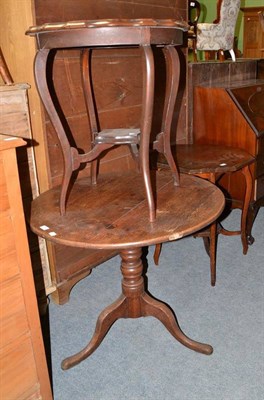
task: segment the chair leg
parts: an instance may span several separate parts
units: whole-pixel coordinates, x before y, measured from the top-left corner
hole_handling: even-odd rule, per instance
[[[193,49],[193,56],[194,62],[197,62],[198,61],[197,54],[196,42],[196,38],[195,37],[192,41],[193,43],[193,47],[192,45]]]
[[[154,97],[154,59],[152,50],[151,46],[141,46],[143,57],[143,88],[142,111],[141,125],[140,127],[141,131],[140,146],[140,164],[144,182],[148,206],[149,208],[149,221],[154,223],[156,216],[156,207],[152,187],[150,175],[149,158],[149,148],[151,127],[152,121]]]
[[[219,50],[218,53],[218,57],[221,62],[225,61],[225,57],[224,52],[223,50]]]
[[[210,229],[210,259],[211,279],[211,285],[214,286],[215,286],[216,280],[216,253],[217,233],[217,222],[215,222],[211,224]]]
[[[216,58],[216,51],[212,50],[205,50],[204,53],[206,62],[207,61],[215,60]]]
[[[230,49],[229,52],[231,56],[233,62],[236,62],[236,58],[235,53],[233,49]]]
[[[241,218],[241,239],[243,247],[243,255],[247,254],[248,249],[247,230],[247,216],[251,197],[253,185],[253,181],[249,166],[248,165],[242,169],[242,172],[245,178],[246,184],[246,189]]]
[[[160,244],[156,244],[154,253],[153,257],[155,265],[158,265],[159,263],[159,259],[161,251],[162,246],[161,242]]]

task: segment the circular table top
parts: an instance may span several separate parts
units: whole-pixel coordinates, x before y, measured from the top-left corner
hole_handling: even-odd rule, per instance
[[[40,236],[57,243],[75,247],[99,249],[121,249],[145,246],[175,240],[199,230],[211,223],[221,214],[225,202],[223,194],[216,186],[205,180],[189,175],[181,175],[180,187],[174,186],[170,170],[155,171],[155,188],[157,208],[157,214],[156,219],[153,223],[149,222],[149,212],[145,196],[145,190],[141,174],[136,173],[108,174],[99,175],[97,185],[91,185],[89,177],[75,181],[67,202],[65,215],[61,216],[59,210],[59,203],[60,187],[54,188],[42,194],[32,202],[30,224],[33,231]]]
[[[51,23],[45,23],[41,25],[37,26],[32,26],[27,30],[26,34],[33,35],[39,33],[62,30],[69,30],[85,28],[90,28],[94,29],[96,28],[107,27],[111,28],[116,27],[116,28],[125,27],[160,27],[167,28],[176,27],[186,31],[188,29],[188,25],[186,22],[173,19],[162,19],[142,18],[140,19],[109,19],[87,20],[82,20]]]

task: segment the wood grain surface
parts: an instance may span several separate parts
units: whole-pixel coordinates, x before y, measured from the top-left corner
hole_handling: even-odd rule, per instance
[[[224,197],[220,190],[207,181],[191,176],[181,175],[181,187],[174,186],[170,171],[159,170],[155,172],[156,190],[157,217],[154,223],[149,222],[147,204],[145,198],[144,188],[141,175],[136,173],[108,174],[100,175],[97,185],[91,186],[90,180],[86,178],[76,181],[70,193],[66,208],[66,216],[61,216],[59,212],[59,199],[60,187],[56,187],[42,194],[33,202],[30,223],[34,232],[41,236],[60,244],[85,248],[116,249],[139,247],[178,239],[194,232],[206,226],[216,219],[222,211],[224,206]]]

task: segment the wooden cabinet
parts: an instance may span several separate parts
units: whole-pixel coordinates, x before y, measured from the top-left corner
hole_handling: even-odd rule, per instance
[[[16,158],[16,147],[26,144],[21,138],[0,135],[0,249],[0,363],[0,399],[17,400],[52,399],[51,391],[39,317],[26,231]]]
[[[25,139],[27,145],[17,148],[18,167],[20,178],[20,183],[25,214],[28,215],[30,211],[30,204],[33,198],[39,196],[39,188],[37,176],[34,150],[28,106],[28,91],[31,87],[25,83],[8,85],[0,85],[0,132]],[[49,262],[45,240],[34,235],[27,225],[27,230],[31,257],[33,264],[35,281],[40,302],[39,304],[45,308],[46,300],[46,294],[50,294],[55,289],[51,279]]]
[[[245,7],[240,9],[244,12],[244,25],[243,48],[243,58],[264,58],[264,32],[263,32],[258,14],[260,12],[264,12],[264,7]]]
[[[254,189],[251,200],[248,224],[248,231],[250,234],[254,218],[260,206],[264,206],[264,115],[263,111],[264,107],[264,80],[251,80],[249,81],[234,82],[227,85],[213,83],[196,87],[194,91],[194,109],[193,132],[193,139],[195,143],[212,144],[219,144],[237,147],[245,150],[256,158],[256,162],[251,166],[251,170],[254,180]],[[220,183],[229,194],[234,206],[240,207],[244,197],[245,187],[245,182],[242,175],[239,171],[220,181]]]

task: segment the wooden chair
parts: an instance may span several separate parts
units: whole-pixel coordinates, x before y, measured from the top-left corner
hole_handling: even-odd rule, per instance
[[[178,172],[171,153],[170,142],[170,132],[175,102],[178,89],[180,70],[179,56],[175,46],[183,45],[187,30],[187,24],[173,20],[158,20],[148,19],[126,20],[114,20],[78,21],[46,24],[29,28],[27,34],[36,37],[39,49],[35,61],[35,72],[36,84],[44,105],[58,137],[61,146],[64,164],[64,172],[60,200],[60,209],[63,216],[66,211],[66,202],[71,179],[74,171],[78,171],[81,165],[91,163],[91,169],[92,183],[96,184],[97,163],[100,155],[105,151],[119,145],[129,145],[142,173],[149,210],[149,221],[154,222],[156,215],[156,206],[151,182],[149,166],[149,154],[153,112],[155,64],[153,53],[153,47],[162,48],[164,54],[166,66],[166,84],[163,117],[161,124],[161,131],[151,143],[153,149],[165,154],[173,174],[175,185],[179,184]],[[143,80],[141,120],[138,127],[132,127],[122,128],[113,127],[101,128],[98,116],[99,114],[93,89],[91,69],[91,58],[94,49],[105,49],[114,48],[120,50],[127,48],[140,48],[142,57],[142,72]],[[52,96],[51,63],[50,53],[55,53],[58,49],[70,51],[81,51],[81,61],[82,79],[89,124],[87,131],[91,133],[91,138],[86,138],[91,145],[90,151],[80,150],[68,137],[69,127],[58,106],[58,101]]]
[[[211,54],[217,53],[221,61],[225,60],[224,51],[229,51],[230,54],[233,61],[237,61],[233,47],[234,46],[235,28],[240,7],[240,0],[217,0],[217,19],[211,23],[197,23],[197,39],[196,46],[197,50],[205,52],[205,60],[212,59]]]
[[[248,250],[248,240],[246,228],[247,217],[253,186],[253,181],[249,167],[255,160],[255,158],[243,150],[231,147],[218,145],[194,145],[177,145],[173,152],[179,169],[181,173],[194,175],[208,180],[214,184],[217,184],[217,182],[223,174],[231,174],[241,170],[245,178],[245,191],[244,202],[242,208],[240,229],[236,231],[229,231],[223,228],[219,221],[216,221],[206,229],[194,235],[203,237],[206,250],[210,258],[211,284],[213,287],[216,282],[216,252],[217,238],[218,234],[223,234],[228,236],[240,234],[243,248],[243,254],[246,254]],[[161,245],[157,245],[154,254],[154,260],[157,265],[158,263],[161,249]],[[166,160],[160,154],[159,161],[160,168],[166,166]]]
[[[188,22],[189,26],[188,33],[188,48],[192,50],[193,54],[193,58],[197,63],[197,51],[196,47],[197,35],[197,25],[200,15],[201,7],[199,1],[195,0],[189,0],[188,9]]]

